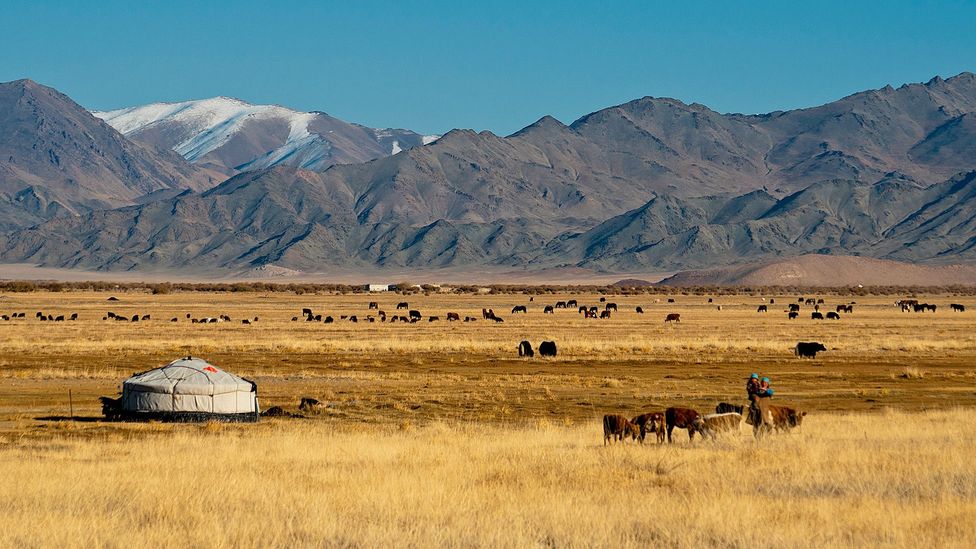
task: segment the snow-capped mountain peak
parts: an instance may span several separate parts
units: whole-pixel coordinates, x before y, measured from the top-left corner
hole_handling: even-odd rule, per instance
[[[128,137],[174,150],[191,162],[204,162],[221,165],[229,171],[243,171],[285,164],[311,169],[323,169],[337,163],[363,162],[433,142],[438,136],[423,136],[407,130],[374,129],[341,121],[321,112],[302,112],[276,105],[253,105],[237,98],[221,97],[172,103],[157,103],[108,111],[92,113]]]

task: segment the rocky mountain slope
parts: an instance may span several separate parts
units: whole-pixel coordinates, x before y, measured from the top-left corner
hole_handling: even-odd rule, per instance
[[[171,149],[193,163],[214,167],[228,174],[283,165],[320,170],[335,164],[360,163],[431,142],[438,136],[423,136],[409,130],[393,129],[375,129],[342,121],[321,112],[300,112],[274,105],[253,105],[234,98],[218,97],[210,99],[172,103],[159,103],[93,113],[129,138],[158,148]]]
[[[131,142],[63,94],[28,79],[0,84],[0,231],[26,226],[60,215],[70,215],[139,202],[149,195],[189,189],[202,190],[216,183],[212,174],[189,165],[178,155]]]

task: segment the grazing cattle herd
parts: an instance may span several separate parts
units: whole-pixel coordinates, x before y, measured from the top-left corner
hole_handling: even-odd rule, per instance
[[[719,435],[740,432],[743,420],[753,427],[753,433],[756,438],[760,438],[774,431],[787,432],[801,425],[807,413],[791,407],[770,404],[770,399],[756,397],[755,404],[749,407],[722,402],[717,405],[716,412],[703,415],[694,409],[681,407],[670,407],[662,412],[652,412],[641,414],[630,420],[619,414],[608,414],[603,417],[604,435],[604,445],[611,442],[624,441],[628,437],[643,444],[647,432],[654,432],[659,444],[664,443],[665,438],[669,444],[674,442],[672,436],[674,429],[685,429],[688,433],[689,441],[693,441],[696,433],[704,440],[711,439],[716,441]]]

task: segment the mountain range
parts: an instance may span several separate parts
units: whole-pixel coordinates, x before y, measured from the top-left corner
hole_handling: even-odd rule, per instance
[[[80,188],[67,211],[24,208],[0,233],[0,257],[5,261],[96,270],[211,269],[233,272],[268,266],[323,273],[332,267],[418,269],[545,269],[575,267],[601,272],[663,271],[702,268],[811,254],[849,255],[931,263],[973,262],[976,242],[976,75],[963,73],[955,77],[861,92],[819,107],[758,115],[720,114],[701,105],[648,97],[588,114],[568,125],[548,116],[507,137],[456,129],[433,141],[410,131],[372,130],[315,113],[300,113],[279,107],[259,107],[226,98],[80,115],[78,105],[50,89],[68,108],[41,111],[46,125],[91,127],[89,136],[111,135],[126,166],[136,164],[148,174],[144,183],[116,178],[133,189],[122,204],[83,202]],[[19,134],[5,131],[1,168],[54,162],[32,146],[31,117],[21,114]],[[56,169],[37,170],[33,187],[60,191]],[[21,190],[0,170],[0,190],[16,197]],[[78,145],[71,165],[89,166]],[[0,93],[0,117],[8,116],[7,92]],[[213,187],[216,172],[233,175]],[[20,212],[15,197],[3,207]],[[147,167],[126,156],[140,153]],[[43,143],[58,144],[56,131]],[[48,90],[35,84],[4,84]]]

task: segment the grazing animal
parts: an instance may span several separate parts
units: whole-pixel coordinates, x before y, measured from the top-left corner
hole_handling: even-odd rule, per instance
[[[53,320],[61,322],[65,320],[65,316],[63,315],[59,315]]]
[[[519,305],[512,308],[512,314],[523,313],[527,313],[527,310],[526,306]]]
[[[120,300],[116,297],[112,296],[108,298],[107,301],[118,301]]]
[[[133,315],[131,319],[131,322],[138,322],[140,319],[139,315]]]
[[[637,306],[636,309],[636,313],[639,314],[643,314],[644,312],[643,308],[639,306]]]
[[[299,410],[306,413],[313,413],[318,412],[321,407],[320,401],[314,398],[306,397],[302,397],[299,406]]]
[[[448,312],[446,315],[446,319],[449,321],[458,321],[460,320],[460,316],[458,313],[454,312]]]
[[[817,304],[825,304],[825,300],[823,298],[819,298],[818,300],[817,298]]]
[[[566,308],[567,306],[565,301],[559,301],[555,304],[555,308]]]
[[[600,313],[600,318],[603,319],[607,319],[611,318],[611,311],[609,310],[605,310]]]
[[[242,321],[241,321],[243,325],[249,325],[252,323],[247,319],[242,319]]]
[[[792,311],[788,313],[788,319],[790,319],[790,320],[798,318],[799,313],[795,311]]]
[[[689,434],[689,440],[693,440],[695,432],[700,429],[700,424],[695,421],[700,419],[700,415],[697,411],[686,408],[670,407],[665,412],[665,417],[667,432],[667,439],[669,443],[673,442],[672,437],[672,433],[675,428],[680,428],[687,429]]]
[[[670,313],[666,315],[665,323],[672,322],[680,322],[680,314],[678,313]]]
[[[818,342],[798,342],[795,348],[795,356],[802,358],[816,358],[817,352],[827,351],[827,348],[822,344]]]
[[[554,314],[554,307],[550,305],[546,305],[544,308],[544,314]]]
[[[704,425],[702,432],[703,436],[709,435],[714,439],[718,433],[738,431],[743,418],[742,413],[732,412],[725,412],[723,413],[707,414],[701,418]]]
[[[68,320],[72,321],[76,321],[78,318],[78,313],[72,313],[69,318]]]
[[[768,410],[772,420],[772,427],[778,431],[788,431],[801,425],[803,419],[807,414],[805,411],[801,412],[790,407],[768,404]]]
[[[607,303],[605,306],[605,310],[607,311],[611,311],[617,312],[618,308],[616,303]]]
[[[742,405],[737,405],[729,403],[723,402],[716,405],[716,414],[721,414],[733,412],[741,415],[744,411],[745,407]]]
[[[439,317],[437,316],[429,316],[428,319],[429,322],[432,322],[439,321]]]
[[[538,348],[540,356],[545,357],[553,357],[557,356],[557,347],[555,342],[551,341],[544,341],[540,343]]]
[[[396,308],[399,310],[402,309],[408,309],[409,307],[408,303],[406,302],[401,302],[399,303],[398,303]]]
[[[670,303],[675,303],[675,299],[673,298],[668,298],[667,302]]]
[[[0,320],[7,321],[11,320],[9,319],[11,318],[7,315],[0,315]]]
[[[792,312],[799,312],[800,308],[800,306],[799,305],[794,303],[795,304],[789,304],[789,311]]]
[[[114,398],[102,396],[99,399],[101,403],[103,416],[109,420],[117,420],[122,418],[123,414],[122,398]]]
[[[604,415],[603,421],[604,433],[604,445],[608,444],[611,440],[615,441],[624,441],[629,435],[632,440],[636,440],[640,435],[640,429],[628,419],[623,416],[615,414]]]
[[[597,306],[592,306],[590,307],[589,307],[588,311],[592,313],[597,313],[599,310]]]
[[[655,433],[658,443],[663,443],[665,439],[665,420],[664,413],[660,412],[652,412],[643,414],[635,417],[630,421],[638,426],[640,430],[639,437],[639,441],[643,443],[647,433],[651,432]]]
[[[376,302],[369,302],[368,307],[368,309],[377,309],[378,311],[378,303]]]
[[[576,308],[578,305],[577,299],[567,300],[567,308]]]
[[[717,305],[716,308],[719,311],[723,310],[722,309],[722,305]]]
[[[310,316],[314,313],[313,312],[311,308],[303,308],[302,311],[302,315],[305,316]]]
[[[836,320],[840,320],[840,316],[838,313],[834,312],[828,312],[826,315],[826,319]]]
[[[598,301],[602,303],[606,301],[606,297],[605,296],[601,296]]]
[[[151,315],[147,314],[145,315],[143,315],[141,319],[142,321],[146,321],[151,320]]]
[[[494,317],[493,315],[492,320],[497,323],[502,323],[504,322],[503,318],[495,316]]]
[[[958,312],[965,312],[966,309],[964,305],[960,304],[956,304],[954,303],[955,304],[950,304],[950,307],[953,311]]]
[[[178,317],[173,317],[170,322],[178,322]]]
[[[411,320],[414,319],[418,319],[418,320],[422,318],[422,316],[419,310],[409,310],[408,314]]]
[[[518,352],[520,357],[534,357],[534,352],[532,347],[529,341],[523,340],[518,347]]]
[[[824,317],[822,313],[816,311],[812,313],[811,314],[811,319],[816,320],[824,320]]]
[[[760,313],[767,313],[768,311],[767,305],[763,304],[765,305],[759,305],[757,309],[757,312]]]
[[[587,310],[585,311],[584,312],[584,318],[597,318],[598,316],[596,312],[591,310]]]
[[[291,319],[292,322],[294,322],[298,321],[298,317],[297,316],[293,316]]]
[[[323,323],[327,324],[332,323],[334,322],[334,318],[331,316],[326,316],[324,320],[323,319]]]

